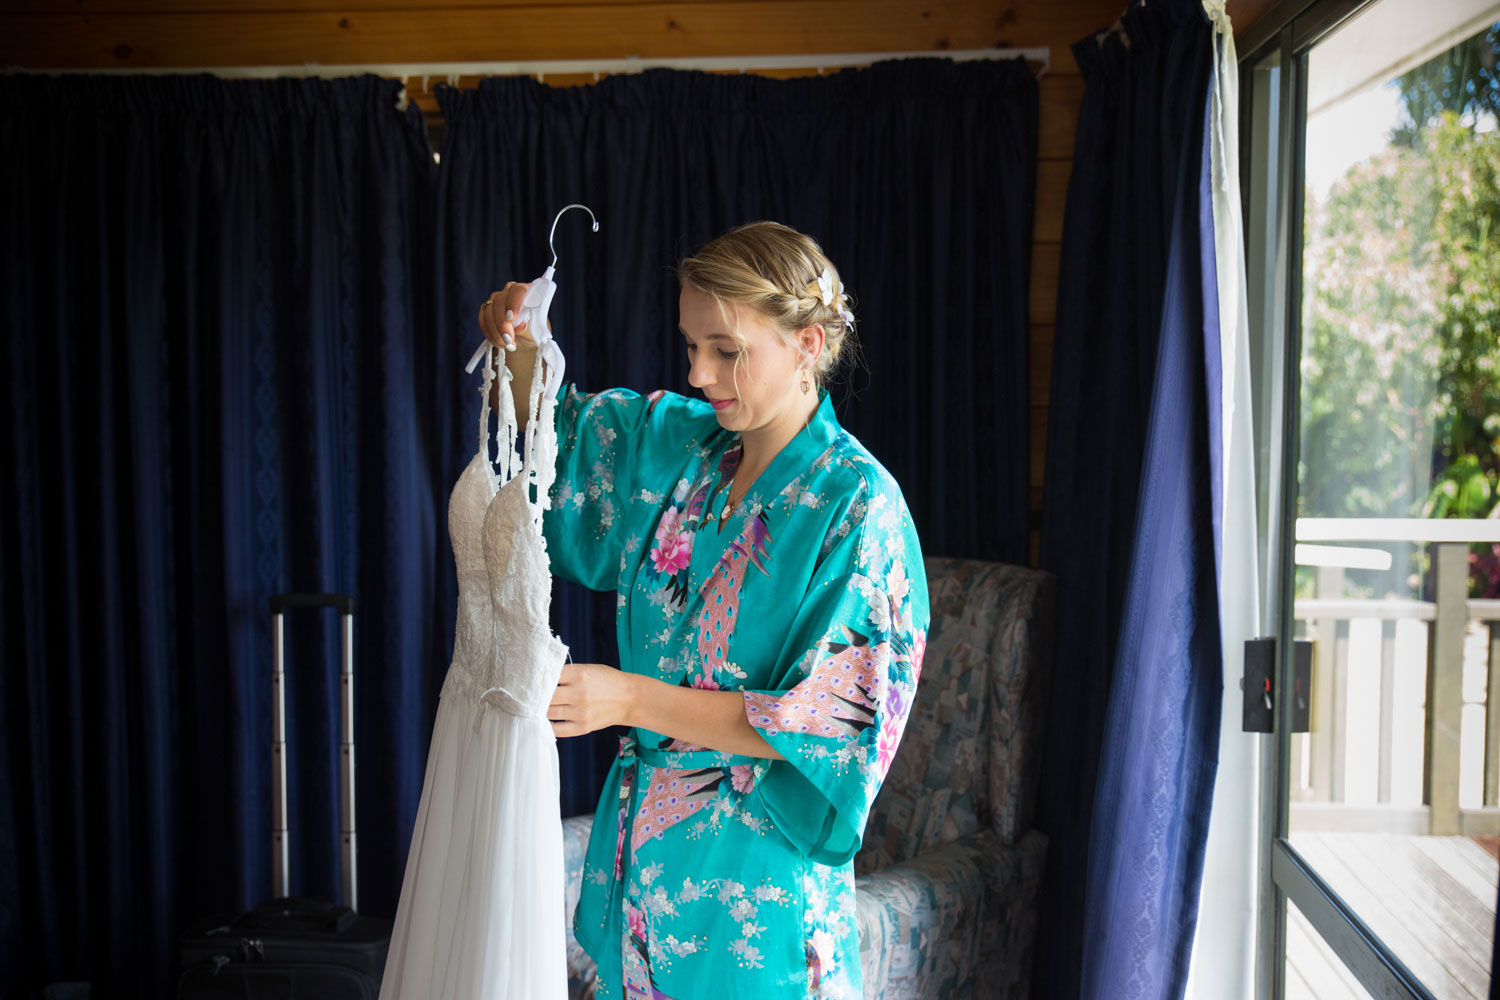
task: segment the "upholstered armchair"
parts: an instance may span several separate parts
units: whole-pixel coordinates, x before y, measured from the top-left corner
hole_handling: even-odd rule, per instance
[[[1047,839],[1031,827],[1041,745],[1040,730],[1050,678],[1054,589],[1050,575],[1019,567],[971,560],[927,559],[932,619],[921,679],[903,742],[873,808],[856,862],[858,914],[865,995],[873,999],[1027,996],[1038,892]],[[584,814],[564,822],[569,924],[580,892],[582,863],[592,817]],[[595,970],[569,931],[569,982],[574,998],[588,995]]]

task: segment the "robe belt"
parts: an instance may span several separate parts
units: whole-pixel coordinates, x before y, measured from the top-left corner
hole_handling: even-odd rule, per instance
[[[755,765],[761,758],[707,749],[691,751],[665,751],[651,749],[641,745],[630,736],[621,738],[621,756],[627,758],[631,756],[653,767],[680,770],[693,770],[717,767],[727,769],[733,766]],[[627,742],[634,744],[627,752],[625,746]]]
[[[707,749],[688,751],[666,751],[642,746],[633,728],[628,735],[621,737],[617,756],[622,767],[614,878],[617,885],[622,881],[626,845],[633,831],[637,800],[634,791],[639,775],[638,764],[643,762],[653,768],[677,770],[728,769],[735,766],[754,765],[760,762],[759,758]]]
[[[618,825],[613,878],[608,889],[608,923],[613,927],[617,918],[623,917],[623,881],[625,854],[633,829],[637,807],[637,798],[634,791],[639,779],[639,764],[644,763],[653,768],[677,770],[728,769],[735,766],[752,765],[765,762],[760,758],[707,749],[690,751],[665,751],[641,745],[633,728],[628,735],[621,737],[617,757],[621,768]]]

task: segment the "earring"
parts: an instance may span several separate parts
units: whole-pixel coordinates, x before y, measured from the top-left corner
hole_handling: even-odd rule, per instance
[[[810,391],[810,386],[807,373],[805,369],[802,370],[801,381],[800,387],[802,394],[807,395]]]

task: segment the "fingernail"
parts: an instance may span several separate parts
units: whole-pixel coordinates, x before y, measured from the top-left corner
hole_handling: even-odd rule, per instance
[[[513,320],[514,316],[514,311],[511,309],[507,309],[505,313],[505,320],[509,321]]]
[[[507,350],[515,350],[514,339],[509,335],[502,335]]]

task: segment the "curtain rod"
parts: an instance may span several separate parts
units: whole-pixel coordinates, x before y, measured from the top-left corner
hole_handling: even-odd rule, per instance
[[[534,76],[543,81],[547,75],[606,74],[635,73],[654,68],[709,71],[740,71],[845,68],[885,61],[914,58],[943,58],[957,62],[1019,58],[1041,65],[1036,74],[1039,78],[1050,69],[1050,49],[1046,47],[1018,48],[752,56],[651,58],[633,56],[617,59],[544,60],[501,62],[351,64],[306,63],[301,65],[170,68],[150,69],[84,68],[61,70],[7,68],[7,72],[78,73],[117,75],[206,73],[226,78],[322,77],[327,78],[371,74],[408,80],[420,77],[425,91],[429,80],[442,78],[455,85],[462,76]]]

